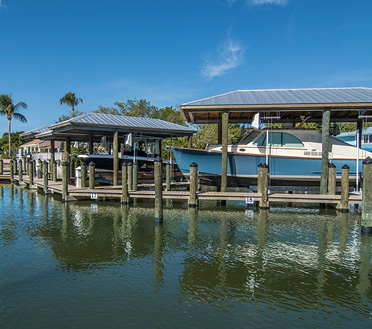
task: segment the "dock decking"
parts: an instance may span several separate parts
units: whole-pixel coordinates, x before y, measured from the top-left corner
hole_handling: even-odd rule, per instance
[[[122,193],[121,186],[98,186],[93,189],[85,188],[79,188],[69,184],[68,189],[69,196],[68,201],[91,200],[102,200],[106,199],[121,200]],[[325,204],[331,204],[336,205],[341,202],[341,195],[304,194],[274,193],[269,193],[268,197],[269,203],[302,203]],[[251,202],[258,202],[262,196],[261,193],[239,192],[213,192],[197,191],[197,200],[223,200],[246,201],[249,197]],[[138,184],[138,191],[129,191],[129,197],[133,199],[155,199],[155,191],[150,189],[155,185],[151,184]],[[190,198],[190,191],[171,190],[162,192],[163,199],[186,200]],[[20,184],[18,175],[14,175],[14,180],[15,184],[26,185],[31,189],[44,189],[44,183],[43,179],[34,178],[34,184],[30,187],[27,175]],[[48,193],[62,195],[62,181],[55,182],[48,180]],[[362,204],[362,196],[349,194],[349,204]],[[173,183],[172,187],[184,187],[188,185],[187,183]],[[10,174],[4,173],[0,178],[2,180],[10,180]]]

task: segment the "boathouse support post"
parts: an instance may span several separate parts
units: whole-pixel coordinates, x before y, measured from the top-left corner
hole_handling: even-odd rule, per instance
[[[3,159],[0,159],[0,175],[3,175]]]
[[[127,163],[128,179],[128,190],[133,190],[133,164],[134,163],[130,162],[128,163]]]
[[[198,179],[198,166],[194,161],[190,166],[190,192],[189,203],[189,207],[195,208],[197,205],[197,199]]]
[[[260,200],[260,204],[259,207],[264,210],[267,209],[269,209],[268,194],[269,171],[269,168],[267,164],[263,164],[260,172],[261,176],[261,190],[262,196]]]
[[[88,149],[88,153],[89,155],[93,154],[93,134],[89,134],[89,140]]]
[[[36,160],[32,160],[32,165],[33,177],[36,177]]]
[[[57,180],[57,164],[55,160],[53,160],[52,165],[52,173],[51,178],[53,182],[56,182]]]
[[[168,162],[166,165],[166,190],[169,191],[171,190],[171,164]],[[190,174],[191,176],[191,171]]]
[[[189,136],[188,139],[188,148],[192,148],[192,136]]]
[[[45,161],[43,163],[43,184],[44,194],[47,194],[48,192],[48,163],[49,162]]]
[[[62,164],[62,200],[63,202],[67,202],[68,200],[68,177],[69,165],[67,161],[64,161]]]
[[[368,156],[363,162],[363,182],[362,205],[362,213],[361,226],[361,230],[363,234],[372,234],[372,159]]]
[[[135,162],[133,164],[133,191],[137,191],[138,185],[138,164],[139,163]]]
[[[21,183],[23,180],[23,162],[21,158],[19,161],[19,171],[18,169],[19,177],[19,182]]]
[[[14,172],[13,159],[11,159],[10,162],[10,178],[11,182],[13,182],[14,176]]]
[[[38,161],[37,168],[37,178],[39,178],[39,179],[43,177],[42,164],[42,160],[40,158],[36,161]]]
[[[119,164],[118,155],[119,151],[119,147],[118,132],[115,132],[113,138],[113,185],[116,186],[118,185],[118,178]]]
[[[70,182],[72,178],[75,178],[75,172],[76,162],[74,158],[71,158],[70,161],[70,166],[69,164],[70,172]]]
[[[320,194],[326,194],[327,190],[327,179],[328,171],[329,149],[329,139],[330,117],[330,110],[323,110],[322,125],[322,156],[321,171],[320,190]]]
[[[228,127],[229,113],[226,111],[222,113],[222,134],[221,132],[222,140],[222,164],[221,183],[221,192],[226,192],[227,190],[227,178],[228,156]]]
[[[122,189],[121,204],[125,205],[129,203],[128,192],[128,184],[127,179],[128,181],[127,168],[127,163],[125,162],[123,162],[122,167]]]
[[[160,223],[164,222],[163,221],[163,210],[162,189],[162,160],[160,156],[159,156],[155,159],[154,164],[154,172],[155,194],[155,222]]]
[[[341,187],[341,203],[339,209],[342,212],[349,212],[349,166],[345,164],[342,168]]]
[[[92,162],[90,162],[89,165],[89,189],[94,189],[95,185],[95,164]]]
[[[83,161],[82,160],[80,165],[81,169],[81,186],[82,188],[86,188],[86,163]]]
[[[67,178],[68,183],[70,183],[70,161],[71,143],[70,138],[67,138],[65,142],[64,153],[64,162],[66,162],[68,163]]]
[[[56,141],[52,140],[50,142],[50,154],[51,154],[50,159],[51,165],[54,162],[55,158],[55,142]],[[52,166],[51,169],[53,168]]]
[[[335,195],[336,193],[336,167],[332,162],[329,166],[328,171],[328,194],[331,195]]]

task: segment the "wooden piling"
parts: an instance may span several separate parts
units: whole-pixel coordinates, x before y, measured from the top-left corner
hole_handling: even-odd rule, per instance
[[[48,194],[48,165],[47,161],[45,161],[42,163],[43,177],[43,184],[44,194]]]
[[[14,175],[17,174],[17,166],[18,162],[17,164],[17,159],[13,159],[13,173]]]
[[[70,161],[70,181],[73,178],[75,178],[75,173],[76,163],[75,159],[71,158]]]
[[[53,182],[57,182],[57,164],[55,160],[54,159],[51,163],[52,169],[51,178]]]
[[[19,182],[21,183],[23,180],[23,162],[21,158],[19,161],[18,167],[19,165],[18,175],[19,173]]]
[[[13,163],[13,159],[11,159],[10,162],[10,179],[13,183],[14,177],[14,170]]]
[[[68,177],[69,165],[67,161],[64,161],[62,164],[62,200],[63,202],[67,202],[68,200]]]
[[[115,132],[113,138],[113,185],[116,186],[118,185],[118,180],[119,162],[118,155],[119,149],[118,132]]]
[[[95,164],[92,162],[90,162],[89,165],[89,189],[94,189],[95,185]]]
[[[261,162],[258,166],[257,183],[257,193],[262,193],[262,168],[263,164]]]
[[[194,161],[190,166],[190,188],[189,207],[195,208],[197,205],[197,198],[198,178],[198,166]]]
[[[363,185],[362,206],[362,210],[361,229],[362,233],[372,235],[372,159],[368,156],[363,162]]]
[[[128,162],[130,163],[127,163],[128,179],[128,189],[129,191],[133,190],[133,166],[132,162]]]
[[[3,159],[0,159],[0,175],[3,175]]]
[[[349,212],[349,200],[348,202],[349,196],[349,166],[345,164],[342,168],[341,187],[341,201],[339,209],[342,212]]]
[[[322,154],[321,173],[320,190],[320,194],[326,194],[327,190],[327,180],[328,170],[329,148],[329,138],[330,116],[330,110],[323,110],[322,121]]]
[[[227,190],[227,179],[228,157],[228,129],[229,113],[227,112],[223,112],[222,115],[222,135],[221,133],[222,139],[222,163],[221,184],[221,192],[226,192]]]
[[[269,209],[268,194],[269,168],[267,164],[263,164],[260,172],[261,176],[261,190],[262,196],[261,198],[259,207],[264,210],[267,209]]]
[[[159,155],[155,160],[154,163],[154,172],[155,194],[155,220],[158,224],[163,222],[163,218],[162,187],[162,160]]]
[[[135,162],[133,164],[133,191],[137,191],[138,187],[138,164],[139,163]]]
[[[81,170],[81,187],[84,188],[86,187],[86,163],[83,161],[82,160],[80,164]]]
[[[122,191],[121,202],[124,206],[125,205],[129,203],[128,192],[128,181],[127,183],[128,178],[127,171],[127,163],[125,162],[123,162],[122,167]]]
[[[169,191],[171,190],[171,165],[172,164],[168,163],[166,165],[166,190]],[[190,174],[191,176],[191,171]]]
[[[33,169],[34,171],[33,166],[33,161],[31,160],[29,160],[29,186],[32,187],[30,186],[34,185],[34,176]]]
[[[37,160],[38,165],[37,170],[37,178],[41,179],[43,176],[42,164],[42,160],[40,159]]]
[[[328,194],[331,195],[335,195],[336,193],[336,166],[332,163],[331,163],[328,168]]]

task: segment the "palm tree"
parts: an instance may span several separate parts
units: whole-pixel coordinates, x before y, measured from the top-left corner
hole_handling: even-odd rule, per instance
[[[83,102],[82,98],[76,98],[75,93],[69,92],[68,91],[59,101],[60,105],[65,104],[72,107],[72,117],[76,116],[75,115],[75,111],[74,113],[75,108],[80,102],[83,103]]]
[[[20,120],[22,122],[27,122],[27,119],[21,114],[17,112],[22,108],[27,109],[27,104],[23,102],[20,102],[14,105],[13,101],[11,97],[11,92],[9,95],[5,94],[0,95],[0,114],[5,115],[7,116],[8,122],[8,133],[9,155],[9,159],[11,156],[11,121],[13,117],[16,119]]]

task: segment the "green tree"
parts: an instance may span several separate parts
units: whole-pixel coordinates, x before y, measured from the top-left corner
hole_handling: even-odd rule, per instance
[[[72,117],[75,117],[75,106],[77,106],[80,102],[83,103],[83,102],[82,98],[76,98],[75,93],[69,92],[68,91],[59,101],[60,105],[65,104],[71,107],[72,109]]]
[[[177,124],[185,126],[187,125],[186,120],[184,116],[182,111],[178,108],[168,107],[167,105],[167,107],[155,110],[153,118],[159,119]]]
[[[11,121],[13,117],[18,120],[22,122],[27,122],[27,120],[25,116],[19,113],[18,113],[20,109],[27,109],[27,104],[23,102],[19,102],[15,105],[11,97],[11,92],[8,96],[8,94],[4,94],[0,95],[0,114],[5,115],[7,115],[6,116],[8,120],[8,145],[9,159],[11,156]]]
[[[85,112],[81,112],[77,110],[75,110],[75,115],[71,114],[73,113],[71,112],[66,115],[62,115],[54,122],[56,123],[65,121],[77,116],[85,114]]]
[[[13,151],[17,151],[21,145],[25,143],[24,139],[22,139],[19,135],[24,132],[23,131],[20,131],[16,132],[12,132],[11,135],[11,142],[12,140],[11,146],[11,150]],[[0,139],[0,150],[4,152],[8,150],[9,148],[8,133],[4,133],[2,137]]]
[[[139,117],[156,118],[158,108],[150,104],[150,102],[144,99],[137,100],[136,98],[132,100],[127,100],[127,102],[121,102],[117,101],[113,104],[117,107],[105,107],[100,105],[96,111],[93,112],[97,113],[101,113],[121,115]]]

